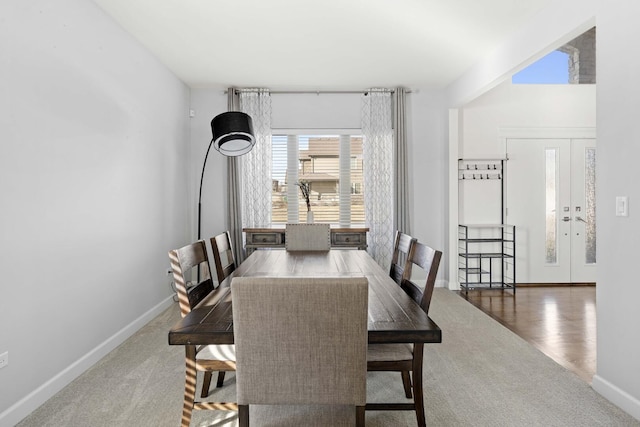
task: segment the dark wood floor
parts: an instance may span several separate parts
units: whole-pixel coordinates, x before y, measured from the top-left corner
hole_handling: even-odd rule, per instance
[[[595,372],[596,362],[596,315],[595,286],[546,286],[538,287],[520,286],[514,296],[513,291],[487,290],[469,290],[467,300],[533,345],[561,365],[572,371],[589,384]],[[464,291],[460,294],[465,297]]]

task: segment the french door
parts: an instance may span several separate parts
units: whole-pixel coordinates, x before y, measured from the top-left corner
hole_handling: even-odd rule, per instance
[[[518,283],[572,283],[595,282],[596,255],[595,180],[595,139],[520,139],[507,139],[507,160],[505,205],[506,223],[517,226],[517,249]]]

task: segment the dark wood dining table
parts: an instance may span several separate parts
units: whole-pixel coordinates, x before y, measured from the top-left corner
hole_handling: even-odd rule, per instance
[[[196,369],[195,362],[196,346],[212,344],[233,344],[233,324],[230,285],[233,278],[253,276],[266,277],[297,277],[365,276],[369,283],[368,320],[368,343],[440,343],[442,339],[441,329],[427,315],[373,259],[365,250],[333,250],[321,252],[291,252],[283,250],[259,250],[253,252],[240,266],[191,312],[170,329],[168,336],[169,345],[183,345],[186,349],[186,369],[185,406],[183,410],[183,425],[189,425],[192,409],[237,409],[237,405],[228,403],[195,402],[195,387]]]

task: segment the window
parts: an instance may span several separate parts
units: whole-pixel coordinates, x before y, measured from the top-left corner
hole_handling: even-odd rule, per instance
[[[545,247],[546,251],[546,264],[557,264],[557,250],[558,240],[557,219],[558,181],[557,150],[554,148],[546,148],[545,155],[546,164],[545,169],[546,189],[545,200],[546,198],[545,209],[546,219],[545,223],[546,231]]]
[[[297,183],[308,183],[310,191],[310,208],[314,215],[314,221],[343,226],[364,225],[364,201],[362,135],[283,135],[272,135],[272,162],[272,224],[301,223],[306,222],[307,206]]]
[[[512,83],[517,84],[596,84],[596,26],[587,31],[524,69],[512,77]]]
[[[586,210],[585,246],[585,264],[596,264],[596,207],[595,209],[596,198],[595,194],[596,188],[596,150],[593,148],[587,148],[585,154],[585,188]]]
[[[547,55],[523,70],[519,72],[512,77],[512,83],[517,84],[569,84],[569,54],[556,50]]]

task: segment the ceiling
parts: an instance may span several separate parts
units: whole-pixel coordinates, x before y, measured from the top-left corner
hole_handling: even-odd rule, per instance
[[[274,90],[360,90],[372,87],[430,88],[447,86],[547,4],[549,0],[293,0],[93,0],[191,88],[222,87],[266,87]]]

